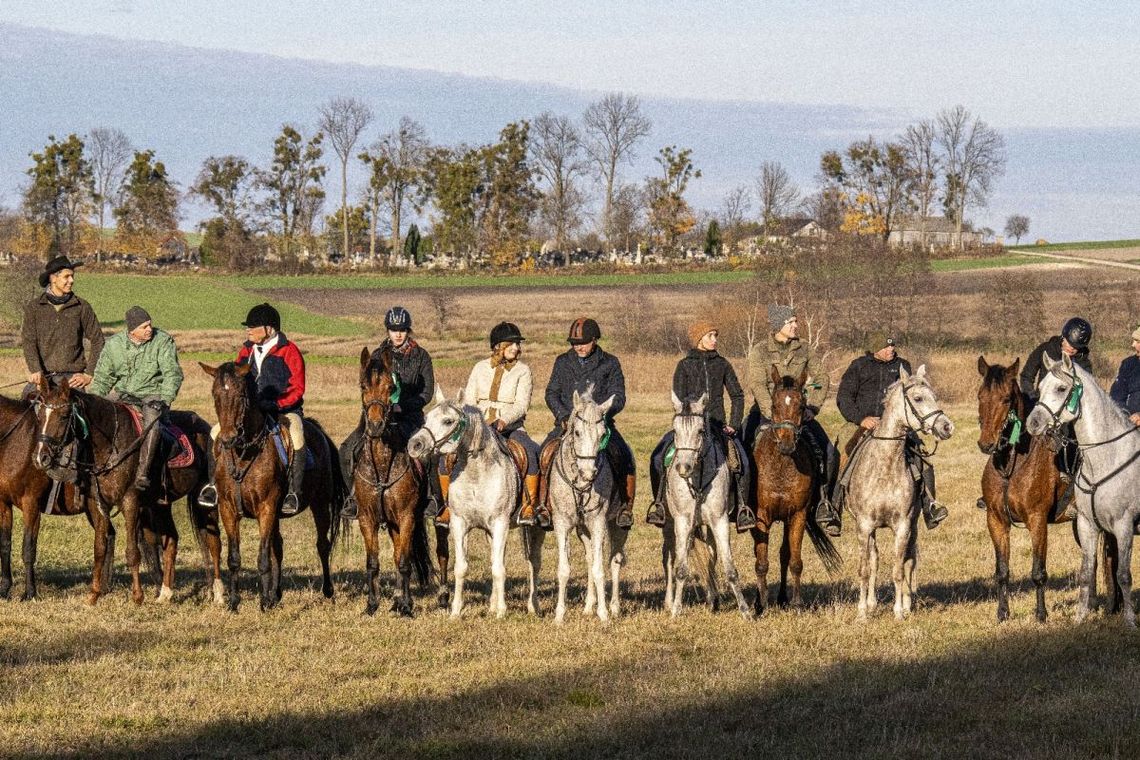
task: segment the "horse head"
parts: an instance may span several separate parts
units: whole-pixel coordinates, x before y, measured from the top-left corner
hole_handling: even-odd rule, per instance
[[[218,441],[225,448],[231,448],[249,443],[247,432],[253,429],[255,436],[259,429],[255,424],[253,416],[257,409],[254,402],[256,392],[249,364],[236,364],[229,361],[214,368],[199,361],[199,366],[213,378],[211,391],[219,426]]]
[[[387,352],[382,352],[379,359],[373,360],[367,346],[361,352],[360,383],[365,432],[370,438],[378,438],[383,435],[389,420],[392,407],[399,402],[399,387],[392,368],[391,359]]]
[[[771,365],[770,375],[773,385],[771,404],[772,413],[771,428],[776,439],[777,448],[781,454],[792,455],[796,450],[803,420],[803,413],[806,403],[804,388],[807,382],[807,369],[803,370],[798,378],[782,375],[775,365]]]
[[[1026,426],[1031,434],[1038,435],[1053,431],[1065,424],[1076,420],[1080,415],[1080,403],[1083,392],[1083,384],[1070,357],[1064,353],[1059,361],[1053,360],[1046,352],[1042,358],[1046,370],[1037,385],[1038,401],[1028,418]]]
[[[977,446],[983,453],[988,455],[1012,440],[1004,434],[1009,425],[1020,425],[1020,415],[1023,411],[1021,394],[1018,381],[1020,366],[1020,357],[1008,366],[987,363],[983,355],[979,355],[977,366],[982,382],[978,391],[978,413],[980,432]]]
[[[614,401],[613,395],[601,404],[595,402],[593,396],[594,384],[589,384],[581,395],[576,389],[572,396],[572,412],[568,423],[567,436],[575,459],[579,480],[592,482],[597,476],[599,456],[607,444],[609,435],[606,422],[606,416]]]
[[[675,452],[673,464],[681,478],[689,478],[695,470],[705,445],[706,426],[705,421],[705,411],[708,401],[708,393],[703,393],[699,399],[682,401],[673,393],[672,400],[675,411],[673,421],[674,443]]]
[[[439,384],[435,384],[434,405],[425,415],[424,423],[409,439],[407,446],[407,453],[414,458],[425,461],[432,455],[447,455],[458,451],[470,424],[469,417],[464,407],[463,390],[459,391],[455,402],[448,401]]]
[[[73,439],[75,418],[71,386],[65,381],[59,382],[51,381],[45,373],[40,377],[34,397],[38,430],[34,458],[34,464],[38,469],[47,470],[56,465],[64,449]]]
[[[930,433],[942,440],[948,439],[954,431],[953,423],[940,407],[936,394],[927,379],[925,366],[923,363],[913,375],[900,366],[900,380],[891,388],[898,387],[903,406],[903,419],[907,427],[916,432]]]

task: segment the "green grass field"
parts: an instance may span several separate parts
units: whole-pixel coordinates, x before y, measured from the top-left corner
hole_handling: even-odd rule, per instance
[[[1140,239],[1125,239],[1121,240],[1095,241],[1080,241],[1064,243],[1053,243],[1042,245],[1027,244],[1011,246],[1006,246],[1007,250],[1015,251],[1020,250],[1049,252],[1053,251],[1078,250],[1089,250],[1140,247]]]

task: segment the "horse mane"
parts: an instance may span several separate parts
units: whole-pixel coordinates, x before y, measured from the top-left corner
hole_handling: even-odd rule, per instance
[[[1108,394],[1100,385],[1092,374],[1076,363],[1072,363],[1072,367],[1075,373],[1085,387],[1094,386],[1098,394],[1102,397],[1104,402],[1102,405],[1109,410],[1105,414],[1114,415],[1119,422],[1128,426],[1133,425],[1129,416],[1120,406],[1111,399]]]
[[[797,388],[798,379],[790,376],[784,375],[781,378],[781,382],[779,386],[777,386],[776,390],[793,390]]]
[[[1019,414],[1027,414],[1029,407],[1029,397],[1022,390],[1016,377],[1011,380],[1007,379],[1006,374],[1012,366],[1005,366],[998,364],[989,364],[983,378],[982,387],[988,389],[1001,389],[1008,384],[1012,383],[1015,396],[1020,402],[1022,410]]]
[[[461,413],[467,417],[469,426],[472,430],[472,436],[470,449],[476,451],[482,448],[488,439],[488,427],[484,420],[482,411],[473,405],[467,404],[457,407]]]
[[[383,358],[372,358],[362,372],[362,379],[364,383],[370,385],[374,384],[380,379],[391,374],[390,364],[386,364]]]

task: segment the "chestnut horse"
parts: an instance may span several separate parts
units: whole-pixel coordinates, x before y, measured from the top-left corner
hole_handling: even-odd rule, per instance
[[[186,495],[193,525],[199,528],[199,542],[208,542],[208,516],[199,514],[195,496],[204,480],[204,447],[209,428],[201,418],[190,412],[172,413],[197,445],[195,466],[166,470],[144,493],[135,489],[134,482],[142,437],[136,431],[133,414],[124,405],[70,388],[67,383],[54,384],[42,377],[34,404],[39,431],[32,460],[37,468],[50,472],[71,470],[86,487],[86,496],[102,519],[109,523],[110,509],[119,504],[124,517],[126,537],[126,560],[132,576],[132,600],[140,605],[144,597],[140,576],[141,538],[150,546],[161,546],[162,562],[157,600],[169,602],[173,593],[178,534],[170,508],[172,502]],[[113,561],[107,541],[101,541],[98,526],[95,551],[96,572],[88,602],[93,605],[104,592],[101,568]],[[214,581],[218,570],[214,564]],[[68,454],[74,446],[75,455]]]
[[[37,435],[36,420],[33,402],[26,400],[15,400],[0,396],[0,598],[8,599],[12,585],[11,557],[13,520],[13,507],[19,507],[23,518],[22,556],[24,572],[24,591],[21,599],[27,601],[37,598],[37,588],[35,568],[42,512],[48,509],[46,502],[53,483],[46,474],[32,464]],[[61,497],[49,512],[66,515],[85,514],[95,531],[95,556],[104,558],[102,564],[96,565],[92,578],[92,593],[100,592],[109,581],[113,562],[115,532],[110,520],[97,507],[92,499],[78,498],[75,489],[69,484],[61,489]]]
[[[798,378],[784,376],[772,365],[772,419],[758,429],[753,449],[756,477],[755,501],[757,525],[750,530],[753,537],[757,580],[756,613],[761,614],[768,603],[769,534],[773,522],[784,522],[784,534],[780,552],[780,585],[777,597],[777,604],[801,606],[802,544],[805,529],[828,573],[835,573],[843,562],[830,539],[809,513],[819,489],[817,468],[813,465],[811,449],[801,429],[806,402],[803,388],[807,380],[806,368]],[[791,596],[789,601],[787,582],[789,569],[791,573]]]
[[[393,547],[393,559],[397,577],[392,610],[406,617],[412,617],[411,577],[413,570],[420,584],[426,584],[432,576],[424,517],[425,499],[424,478],[406,450],[407,444],[396,425],[389,425],[396,387],[389,353],[385,351],[378,360],[373,360],[367,346],[361,353],[360,382],[364,430],[363,451],[355,458],[352,487],[358,507],[359,527],[365,544],[368,593],[366,614],[373,615],[379,607],[379,529],[385,525]],[[437,548],[442,546],[441,570],[446,578],[447,556],[446,528],[437,528]]]
[[[1029,530],[1033,554],[1031,576],[1036,588],[1036,619],[1043,623],[1047,617],[1045,598],[1048,525],[1070,521],[1060,504],[1066,488],[1056,464],[1056,456],[1048,437],[1033,436],[1024,430],[1031,400],[1022,393],[1019,382],[1020,357],[1007,367],[989,363],[980,354],[977,365],[982,382],[978,392],[980,434],[978,448],[989,457],[981,478],[982,500],[986,507],[987,526],[994,546],[998,589],[997,620],[1001,622],[1009,618],[1009,580],[1010,528],[1019,522]],[[1106,539],[1105,579],[1108,588],[1114,588],[1115,542],[1109,535]],[[1111,607],[1114,612],[1123,599],[1117,586]]]
[[[264,611],[277,605],[282,597],[281,580],[283,545],[278,514],[286,493],[286,464],[282,462],[274,442],[274,421],[261,411],[256,402],[256,389],[249,365],[226,362],[216,368],[200,363],[201,368],[213,378],[212,395],[220,429],[214,446],[219,517],[227,535],[228,607],[236,612],[240,601],[238,583],[241,566],[240,541],[240,519],[245,516],[257,520],[259,536],[258,569],[260,585],[260,608]],[[317,534],[316,547],[322,567],[322,592],[327,599],[333,596],[329,557],[339,533],[340,521],[334,518],[334,512],[344,501],[346,488],[334,454],[336,448],[315,419],[304,419],[305,447],[312,455],[315,467],[305,473],[300,504],[312,512]],[[289,435],[281,429],[282,445],[288,447]]]

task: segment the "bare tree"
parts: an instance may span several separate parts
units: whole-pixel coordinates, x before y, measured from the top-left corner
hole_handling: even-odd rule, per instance
[[[581,225],[581,212],[585,199],[574,180],[585,171],[586,167],[581,155],[582,145],[581,138],[571,119],[546,112],[535,118],[531,128],[531,151],[536,169],[546,186],[540,205],[540,211],[559,251],[563,251],[568,237]]]
[[[353,98],[333,98],[319,108],[320,118],[318,128],[328,139],[341,162],[342,174],[341,213],[343,237],[343,255],[347,257],[351,254],[349,242],[347,195],[347,166],[354,147],[361,134],[374,117],[372,110],[364,103]]]
[[[746,185],[738,185],[727,194],[722,202],[721,215],[723,222],[722,232],[724,245],[729,252],[733,251],[739,241],[741,230],[751,206],[751,194]]]
[[[773,161],[764,161],[761,166],[759,175],[756,181],[756,188],[762,222],[767,230],[773,222],[791,211],[797,204],[800,193],[787,171],[780,163]]]
[[[917,214],[922,246],[926,245],[926,224],[938,190],[938,184],[940,161],[936,148],[936,126],[932,120],[923,120],[907,127],[900,141],[904,153],[913,204]]]
[[[1004,229],[1004,234],[1008,237],[1014,237],[1018,244],[1021,237],[1028,233],[1030,224],[1030,220],[1028,216],[1018,214],[1014,214],[1007,218]]]
[[[640,102],[636,96],[619,93],[612,93],[589,105],[583,117],[586,138],[585,147],[588,155],[605,187],[602,222],[604,235],[609,243],[618,166],[624,161],[633,160],[635,144],[650,133],[652,125],[650,120],[641,113]]]
[[[937,141],[943,152],[943,163],[945,171],[944,206],[955,222],[958,242],[961,246],[961,232],[966,209],[970,206],[984,207],[992,190],[994,180],[1004,172],[1006,156],[1004,140],[1000,134],[960,105],[939,113],[937,119]]]
[[[371,211],[370,258],[375,259],[377,237],[376,226],[381,204],[386,205],[390,213],[391,252],[401,251],[402,212],[410,203],[415,210],[419,209],[416,191],[424,186],[429,144],[424,126],[406,116],[401,119],[397,129],[386,134],[358,157],[371,168],[367,194]]]
[[[119,190],[126,167],[133,154],[134,150],[128,137],[118,129],[103,127],[97,127],[91,131],[87,141],[94,176],[95,194],[94,200],[99,228],[99,237],[98,250],[102,251],[102,243],[105,226],[105,214],[108,207],[117,205]]]
[[[620,185],[615,194],[611,210],[611,225],[613,236],[613,241],[607,240],[610,244],[617,243],[621,250],[629,252],[634,244],[636,238],[643,232],[642,226],[647,198],[640,186],[631,184]]]

